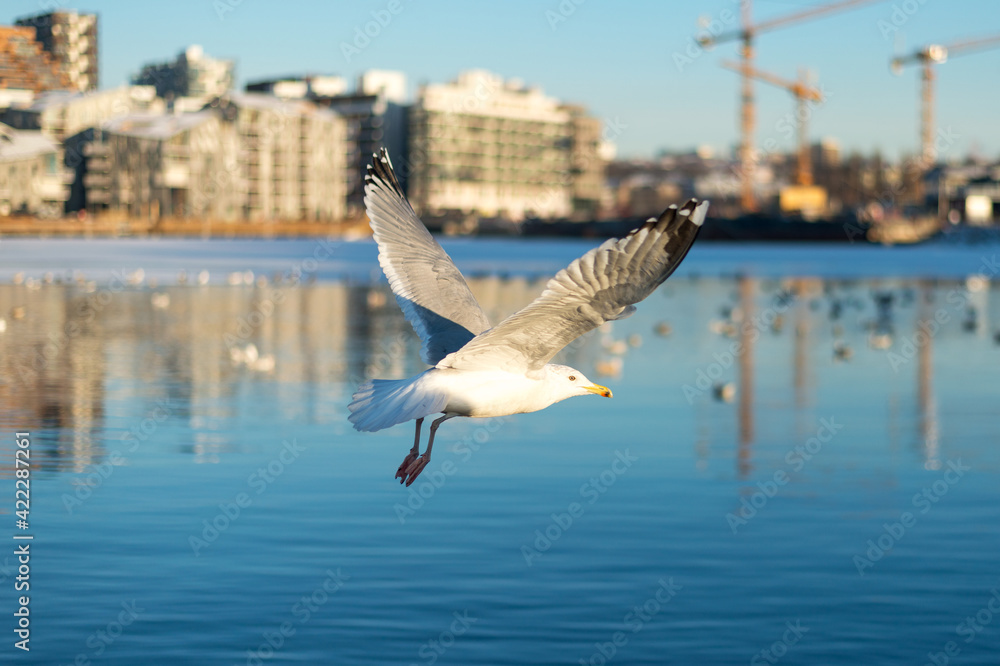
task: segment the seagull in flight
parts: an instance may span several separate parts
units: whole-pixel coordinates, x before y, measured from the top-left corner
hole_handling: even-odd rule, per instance
[[[691,248],[705,219],[708,203],[692,199],[679,208],[674,205],[621,238],[612,238],[578,258],[549,281],[543,293],[526,307],[492,327],[460,272],[412,209],[398,182],[384,147],[367,168],[364,200],[379,253],[379,263],[404,314],[422,341],[421,358],[431,367],[415,377],[399,380],[374,379],[364,382],[352,396],[349,420],[358,431],[376,431],[415,419],[416,425],[414,444],[395,476],[409,487],[430,461],[435,434],[444,421],[459,416],[479,418],[534,412],[573,396],[594,395],[611,398],[611,389],[591,382],[580,370],[548,362],[571,341],[606,322],[624,318],[635,312],[634,304],[644,299],[670,276]],[[441,413],[431,424],[426,450],[420,454],[420,429],[426,416]]]

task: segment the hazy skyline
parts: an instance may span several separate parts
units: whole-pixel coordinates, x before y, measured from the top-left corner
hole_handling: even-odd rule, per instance
[[[583,103],[596,115],[623,128],[616,141],[621,156],[648,157],[662,149],[679,150],[705,145],[726,152],[738,141],[738,76],[719,67],[718,62],[738,56],[735,42],[701,53],[693,42],[702,16],[716,29],[738,29],[739,0],[616,4],[592,0],[510,1],[500,5],[473,5],[450,1],[379,0],[361,3],[324,3],[314,0],[266,5],[258,0],[183,0],[167,4],[117,1],[13,0],[2,20],[9,24],[20,17],[58,8],[99,13],[101,88],[122,85],[147,62],[170,60],[189,44],[201,44],[210,57],[236,59],[238,86],[259,78],[304,73],[337,74],[352,81],[364,69],[395,69],[406,73],[412,94],[420,83],[449,81],[462,69],[483,68],[536,85],[563,101]],[[918,141],[919,67],[908,67],[901,77],[890,74],[889,61],[898,45],[904,54],[930,43],[943,44],[1000,33],[1000,4],[983,0],[959,0],[948,5],[927,0],[896,0],[883,2],[765,33],[757,41],[757,66],[789,79],[803,66],[811,70],[829,99],[810,114],[810,138],[835,137],[846,152],[880,150],[889,157],[915,153]],[[1000,132],[996,127],[997,90],[993,84],[1000,61],[1000,48],[959,56],[937,67],[936,125],[954,137],[943,158],[973,152],[994,159],[1000,156]],[[782,151],[793,149],[795,139],[786,117],[795,110],[790,94],[758,82],[758,146],[772,137]],[[826,2],[759,0],[753,4],[755,20],[778,17]]]

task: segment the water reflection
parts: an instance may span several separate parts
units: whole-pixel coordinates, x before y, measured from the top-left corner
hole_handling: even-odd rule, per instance
[[[917,367],[918,397],[918,406],[921,438],[923,438],[925,469],[939,469],[941,465],[939,449],[938,419],[933,386],[933,355],[934,335],[927,335],[925,330],[925,337],[919,346]],[[920,314],[918,320],[918,330],[921,322],[932,322],[934,314],[932,310],[933,294],[932,287],[926,280],[920,283]]]
[[[289,287],[260,280],[249,285],[180,285],[113,289],[85,283],[0,284],[0,309],[6,328],[0,335],[0,417],[11,427],[30,422],[39,432],[39,465],[48,471],[79,472],[102,460],[120,443],[146,434],[136,428],[164,413],[185,426],[185,435],[173,439],[177,452],[209,464],[241,449],[230,423],[260,400],[274,405],[283,420],[343,425],[350,392],[365,377],[403,377],[423,370],[417,341],[386,285],[333,282]],[[942,432],[937,398],[955,399],[964,387],[955,372],[935,373],[935,367],[974,368],[997,359],[989,313],[996,310],[997,289],[977,277],[962,281],[782,279],[675,277],[643,306],[635,319],[609,326],[572,344],[559,358],[593,375],[628,380],[623,374],[653,372],[668,349],[684,354],[674,367],[651,383],[672,392],[681,384],[698,388],[690,402],[698,424],[695,449],[702,468],[713,456],[712,447],[733,446],[737,478],[747,478],[754,470],[755,446],[774,432],[773,421],[789,418],[802,441],[816,428],[814,416],[834,402],[849,409],[861,383],[877,387],[889,412],[885,427],[890,441],[914,423],[915,444],[929,470],[939,468]],[[520,308],[542,292],[546,278],[480,275],[469,284],[493,322]],[[716,409],[701,379],[716,385],[723,411]],[[642,335],[656,332],[655,344],[643,344]],[[735,426],[735,438],[724,435],[727,422]],[[906,414],[907,394],[917,413]]]
[[[739,353],[739,373],[740,377],[739,404],[739,441],[738,472],[741,477],[745,477],[752,469],[750,448],[754,439],[754,413],[753,408],[754,386],[754,343],[760,332],[756,327],[740,325],[741,345]],[[739,279],[740,306],[744,323],[754,320],[754,297],[756,289],[755,282],[750,278],[744,277]]]

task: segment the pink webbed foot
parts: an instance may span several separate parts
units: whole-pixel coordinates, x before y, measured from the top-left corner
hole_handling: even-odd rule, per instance
[[[403,473],[403,478],[401,482],[405,481],[406,487],[410,486],[423,470],[430,461],[430,456],[425,453],[414,459]]]
[[[413,462],[417,459],[418,453],[417,449],[412,449],[408,454],[397,470],[395,477],[399,479],[401,484],[405,482],[408,473],[408,469],[412,466]]]

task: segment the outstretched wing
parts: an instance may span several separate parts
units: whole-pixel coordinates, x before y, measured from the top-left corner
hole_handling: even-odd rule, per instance
[[[634,304],[644,299],[676,269],[697,237],[709,204],[692,199],[679,208],[673,206],[621,239],[611,239],[574,261],[548,282],[542,295],[530,304],[444,359],[438,366],[460,369],[503,369],[515,372],[529,372],[540,369],[559,351],[574,339],[607,321],[626,317],[635,311]]]
[[[364,200],[379,253],[379,262],[400,307],[422,341],[421,356],[426,363],[434,365],[450,353],[456,351],[490,326],[488,319],[471,292],[463,276],[443,249],[433,238],[406,199],[392,168],[387,152],[383,147],[367,170]]]

